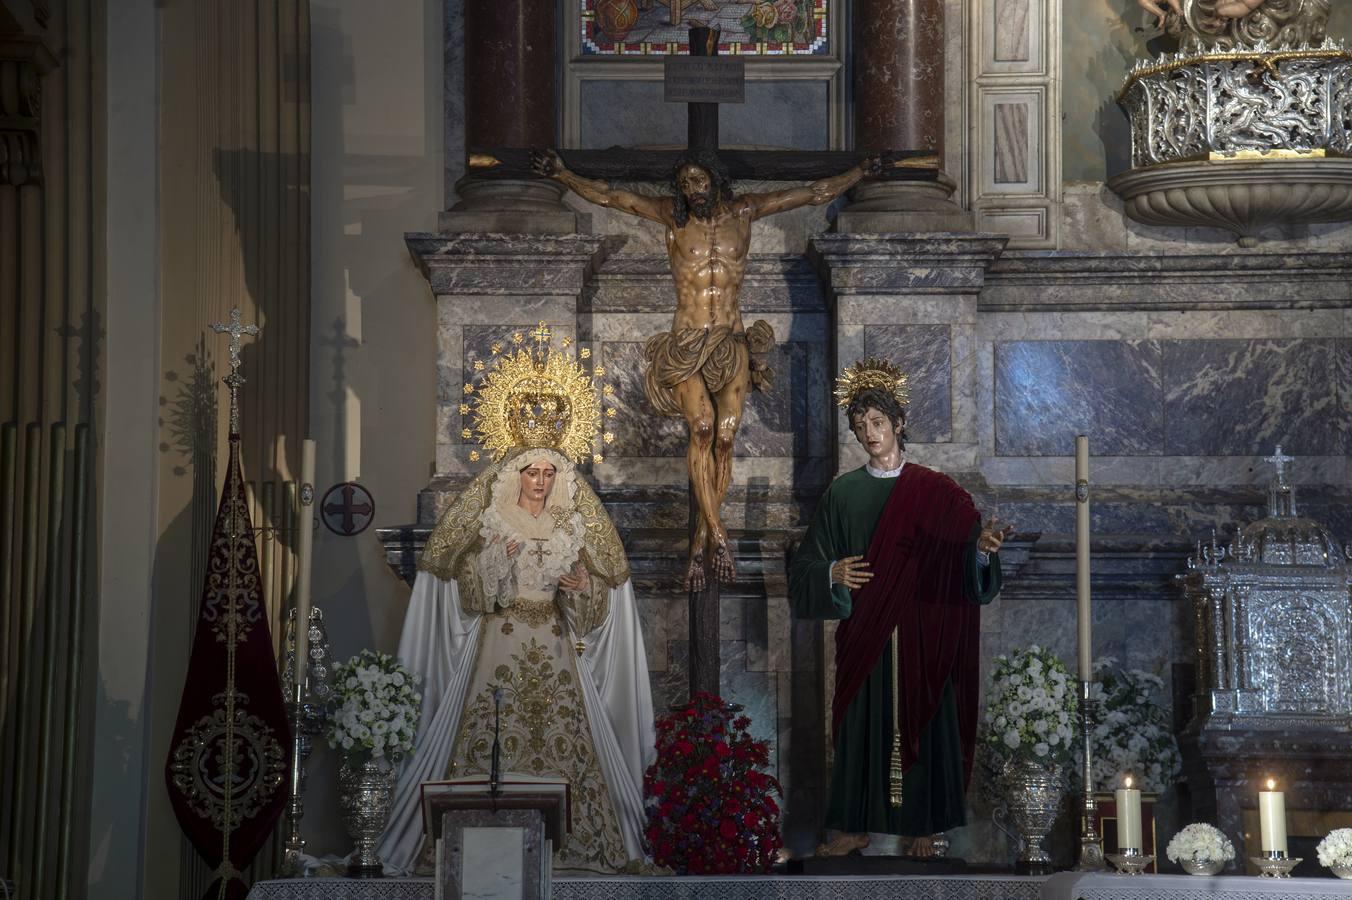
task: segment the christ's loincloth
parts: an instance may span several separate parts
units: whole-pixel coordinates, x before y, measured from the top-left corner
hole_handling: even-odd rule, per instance
[[[650,403],[663,416],[678,417],[683,414],[674,394],[674,388],[698,373],[711,394],[716,394],[742,374],[738,344],[747,346],[751,385],[759,390],[766,390],[774,373],[765,361],[765,356],[775,343],[771,326],[763,320],[758,320],[743,332],[737,332],[725,324],[707,329],[692,327],[655,335],[646,342],[644,352],[647,368],[645,374],[645,392]]]

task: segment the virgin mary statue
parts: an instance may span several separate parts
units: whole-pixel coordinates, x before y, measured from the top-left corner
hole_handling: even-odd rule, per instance
[[[626,555],[614,525],[573,462],[596,436],[595,389],[577,364],[560,353],[522,350],[501,359],[480,387],[477,410],[480,435],[502,457],[479,473],[442,515],[421,556],[398,650],[400,661],[422,681],[422,717],[414,749],[399,775],[390,822],[378,851],[388,866],[407,873],[417,864],[425,839],[421,810],[422,783],[489,773],[496,691],[501,691],[500,765],[505,777],[565,779],[569,784],[571,829],[554,856],[554,868],[612,872],[644,856],[642,775],[654,756],[653,712],[644,649]]]

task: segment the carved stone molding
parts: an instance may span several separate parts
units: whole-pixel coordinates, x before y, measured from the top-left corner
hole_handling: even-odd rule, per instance
[[[35,38],[19,36],[0,36],[0,183],[16,187],[29,184],[38,184],[42,182],[41,131],[41,77],[56,66],[55,58],[42,42]]]
[[[1108,186],[1124,200],[1127,215],[1139,222],[1156,225],[1216,227],[1234,232],[1243,247],[1257,246],[1259,233],[1270,227],[1284,224],[1334,222],[1352,217],[1352,159],[1314,157],[1295,159],[1257,159],[1187,162],[1134,169],[1109,179]]]

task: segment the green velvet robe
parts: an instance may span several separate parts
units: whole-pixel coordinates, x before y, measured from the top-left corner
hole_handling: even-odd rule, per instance
[[[921,735],[919,760],[903,775],[903,800],[899,810],[889,803],[889,768],[893,715],[892,649],[890,640],[868,679],[848,707],[836,741],[826,826],[843,831],[929,836],[966,824],[963,759],[955,700],[951,684],[946,686],[939,710]],[[867,555],[875,527],[898,479],[874,477],[863,466],[836,479],[823,496],[803,542],[789,568],[789,594],[795,617],[813,619],[843,619],[852,612],[852,597],[847,587],[830,584],[829,566],[846,556]],[[991,555],[988,567],[978,564],[974,539],[968,546],[969,566],[965,592],[973,602],[986,604],[998,594],[1002,580],[998,554]]]

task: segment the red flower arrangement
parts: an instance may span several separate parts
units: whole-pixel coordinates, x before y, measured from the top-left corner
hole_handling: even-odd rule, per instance
[[[768,872],[782,844],[779,807],[774,795],[783,795],[777,779],[761,770],[768,764],[769,743],[753,739],[747,731],[751,720],[736,707],[709,693],[696,693],[689,702],[657,720],[657,760],[646,772],[645,789],[648,824],[645,832],[655,863],[674,869],[679,874],[720,874]]]

